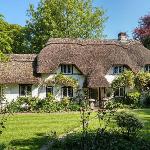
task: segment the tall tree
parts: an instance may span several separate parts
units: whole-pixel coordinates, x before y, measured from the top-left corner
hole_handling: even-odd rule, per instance
[[[16,24],[10,24],[4,20],[4,18],[1,14],[0,17],[0,55],[2,59],[5,53],[6,54],[13,52],[14,53],[27,53],[31,52],[29,50],[29,45],[26,39],[26,28]]]
[[[146,15],[145,16],[140,18],[139,22],[139,26],[134,30],[133,34],[135,39],[139,39],[144,45],[146,47],[149,49],[150,49],[150,14]]]
[[[102,36],[104,24],[106,17],[104,17],[104,10],[100,8],[96,7],[93,7],[92,2],[92,0],[40,0],[40,1],[36,10],[33,5],[30,5],[28,12],[29,19],[27,21],[27,31],[28,39],[31,43],[31,48],[33,53],[38,53],[44,46],[47,41],[50,37],[54,38],[58,37],[59,38],[101,38]]]

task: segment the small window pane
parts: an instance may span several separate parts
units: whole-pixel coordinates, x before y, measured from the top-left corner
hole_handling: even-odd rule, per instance
[[[68,65],[68,73],[71,73],[71,65]]]
[[[61,72],[65,74],[71,74],[72,72],[72,65],[61,65]]]
[[[67,97],[67,87],[63,87],[63,94],[62,92],[63,96],[63,97]]]
[[[114,93],[115,98],[117,96],[119,96],[119,89],[116,89],[116,90]]]
[[[113,74],[118,74],[118,67],[114,67],[113,72]]]
[[[73,88],[72,87],[68,87],[68,97],[73,97]]]
[[[46,96],[47,98],[49,94],[53,94],[53,87],[52,86],[48,86],[47,88],[46,86]]]
[[[118,96],[124,96],[124,88],[120,88],[120,95]]]
[[[31,94],[32,92],[32,85],[20,85],[20,94],[19,92],[20,96],[28,96],[33,94]]]
[[[146,65],[144,69],[146,73],[147,72],[150,72],[150,65]]]

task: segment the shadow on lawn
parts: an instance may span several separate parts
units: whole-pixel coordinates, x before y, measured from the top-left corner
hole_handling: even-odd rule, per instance
[[[42,145],[46,144],[48,140],[46,136],[44,135],[46,134],[41,133],[36,135],[38,136],[36,137],[35,137],[28,139],[25,140],[21,139],[13,140],[9,143],[11,150],[13,149],[14,150],[18,149],[21,150],[27,150],[25,149],[32,150],[39,150],[42,146]]]

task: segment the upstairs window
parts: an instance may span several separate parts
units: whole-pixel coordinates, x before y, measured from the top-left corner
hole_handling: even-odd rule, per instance
[[[114,97],[124,97],[125,93],[125,89],[126,88],[122,87],[117,89],[116,90],[114,93]]]
[[[46,89],[46,96],[47,98],[50,93],[52,96],[53,92],[53,87],[51,86],[47,86]]]
[[[32,94],[32,85],[26,84],[21,84],[23,85],[19,85],[19,95],[22,96],[31,96]]]
[[[150,65],[145,65],[144,70],[146,72],[150,73]]]
[[[66,74],[73,74],[73,66],[69,64],[70,65],[61,65],[61,73]]]
[[[62,87],[62,98],[65,97],[73,97],[73,88],[72,87],[68,87],[64,86],[66,87]]]
[[[113,74],[120,74],[124,72],[124,66],[114,66],[113,69]]]

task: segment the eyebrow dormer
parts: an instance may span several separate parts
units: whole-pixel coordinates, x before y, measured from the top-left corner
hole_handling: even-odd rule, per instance
[[[117,75],[123,73],[126,68],[124,65],[117,65],[113,66],[112,70],[112,74]]]

